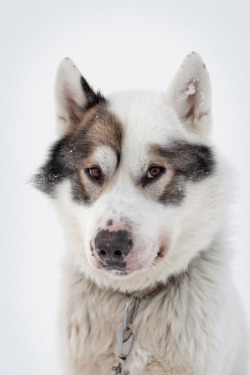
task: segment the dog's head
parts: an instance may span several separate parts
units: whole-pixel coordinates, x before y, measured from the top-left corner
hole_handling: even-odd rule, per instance
[[[192,53],[185,60],[167,93],[157,93],[134,91],[124,92],[105,98],[91,88],[70,59],[64,59],[59,67],[56,82],[57,115],[60,138],[52,148],[47,162],[35,177],[36,186],[55,199],[69,243],[69,248],[79,269],[99,284],[122,290],[133,290],[143,288],[167,279],[171,275],[184,269],[197,253],[206,249],[220,226],[222,189],[223,178],[213,150],[210,146],[208,137],[211,115],[209,74],[199,55]]]

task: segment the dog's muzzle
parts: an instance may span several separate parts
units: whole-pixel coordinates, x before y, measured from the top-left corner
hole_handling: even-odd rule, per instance
[[[115,269],[115,268],[124,269],[126,266],[126,257],[129,253],[133,247],[132,234],[125,230],[112,231],[106,230],[100,230],[96,236],[94,242],[94,250],[98,256],[102,263],[102,267],[106,268]]]

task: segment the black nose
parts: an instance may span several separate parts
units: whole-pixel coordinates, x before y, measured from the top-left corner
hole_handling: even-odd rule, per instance
[[[101,230],[97,235],[95,239],[95,249],[100,258],[104,261],[113,264],[117,264],[122,262],[131,249],[133,245],[132,238],[132,234],[127,231],[123,230],[115,231],[111,232],[107,230]]]

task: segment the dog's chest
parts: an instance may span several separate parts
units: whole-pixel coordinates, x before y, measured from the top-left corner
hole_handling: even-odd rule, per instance
[[[152,299],[142,299],[134,322],[135,332],[133,344],[126,365],[131,374],[153,374],[188,375],[192,373],[190,369],[198,355],[200,359],[200,367],[206,366],[202,362],[208,359],[211,344],[207,338],[203,337],[202,332],[206,330],[211,331],[210,326],[211,322],[208,315],[205,320],[198,317],[203,315],[201,301],[189,297],[181,300],[179,286],[173,285],[170,290],[163,291]],[[72,375],[96,373],[101,375],[112,374],[112,367],[117,364],[117,358],[118,350],[116,336],[116,328],[122,321],[127,300],[125,296],[101,290],[86,282],[83,290],[74,283],[74,287],[67,291],[64,304],[67,308],[63,315],[64,351],[67,355],[70,368],[74,368]],[[175,293],[174,288],[178,288],[178,292]],[[192,314],[189,313],[192,306]]]

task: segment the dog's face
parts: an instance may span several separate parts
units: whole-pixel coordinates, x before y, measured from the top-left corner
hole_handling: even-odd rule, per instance
[[[210,123],[210,94],[209,77],[205,66],[199,56],[194,53],[187,57],[167,94],[148,93],[136,91],[121,93],[105,98],[99,93],[94,92],[70,60],[66,58],[59,67],[56,84],[58,119],[60,138],[52,148],[48,162],[36,176],[36,186],[55,199],[75,262],[82,271],[99,284],[122,290],[134,290],[149,286],[158,281],[164,281],[171,275],[182,270],[197,253],[209,245],[220,224],[222,181],[220,169],[206,136]]]

